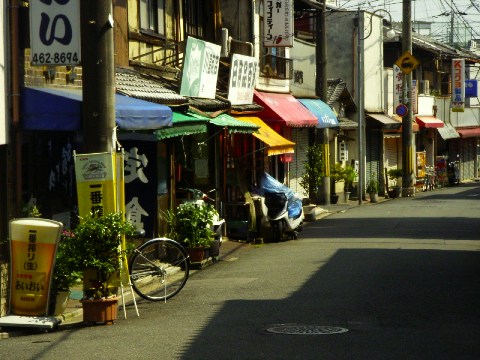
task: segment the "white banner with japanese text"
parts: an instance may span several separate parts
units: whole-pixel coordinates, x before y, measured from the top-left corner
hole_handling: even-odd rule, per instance
[[[293,0],[266,0],[264,3],[263,13],[264,25],[263,23],[264,32],[263,45],[266,47],[293,47],[293,42],[294,38],[293,31]]]
[[[31,0],[29,3],[30,23],[31,65],[77,65],[81,63],[80,0],[56,1]]]
[[[189,97],[208,98],[212,99],[215,98],[217,80],[221,50],[221,46],[190,37],[188,36],[185,54],[180,92],[180,95]]]
[[[452,103],[451,107],[453,112],[464,112],[465,100],[465,59],[452,59]]]
[[[230,75],[229,81],[228,98],[232,105],[251,104],[253,101],[254,90],[256,81],[258,64],[258,59],[254,57],[246,56],[238,54],[233,54],[232,57]]]

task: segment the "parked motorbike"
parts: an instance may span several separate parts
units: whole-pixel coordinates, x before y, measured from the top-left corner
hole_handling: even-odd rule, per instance
[[[263,220],[266,220],[271,228],[271,233],[273,241],[277,242],[286,239],[298,239],[298,234],[303,228],[304,215],[301,198],[289,188],[282,184],[266,173],[262,177],[260,194],[253,198],[261,203],[258,207],[263,213]]]
[[[214,244],[210,250],[210,256],[212,256],[213,261],[216,261],[219,254],[219,249],[221,244],[223,240],[223,236],[225,229],[225,219],[221,219],[219,214],[216,208],[213,219],[213,230],[215,234],[215,239]],[[191,198],[185,200],[184,202],[194,202],[195,204],[202,205],[208,201],[213,202],[215,200],[206,195],[216,191],[216,189],[213,189],[205,193],[198,189],[192,188],[181,188],[180,190],[185,191],[191,194]]]
[[[460,181],[460,168],[459,166],[460,164],[458,160],[457,161],[453,161],[448,163],[447,170],[447,174],[450,187],[451,186],[455,185],[459,185]]]

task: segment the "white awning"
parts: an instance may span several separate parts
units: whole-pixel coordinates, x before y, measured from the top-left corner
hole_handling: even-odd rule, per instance
[[[446,123],[445,122],[444,127],[438,128],[437,129],[441,137],[445,140],[457,138],[461,137],[460,136],[460,135],[455,129],[452,125]]]

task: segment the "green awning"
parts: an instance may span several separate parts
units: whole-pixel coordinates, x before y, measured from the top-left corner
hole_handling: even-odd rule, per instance
[[[253,123],[238,120],[231,116],[227,114],[222,114],[218,116],[209,120],[209,122],[217,126],[224,127],[231,133],[243,133],[250,134],[256,132],[259,128],[259,126]]]
[[[199,134],[207,132],[207,127],[206,123],[202,124],[193,124],[189,123],[191,124],[187,124],[179,126],[175,126],[167,128],[156,130],[156,136],[158,140],[180,136]]]
[[[158,140],[180,136],[192,135],[199,134],[207,132],[207,128],[208,118],[191,112],[179,112],[173,111],[172,118],[172,127],[164,128],[156,130],[156,136]]]
[[[227,114],[222,114],[214,118],[211,118],[194,113],[189,111],[185,112],[179,112],[173,111],[172,120],[172,127],[164,128],[156,130],[156,136],[158,140],[180,136],[199,134],[207,132],[207,122],[217,126],[225,128],[231,133],[243,133],[250,134],[256,132],[259,128],[259,126],[253,123],[238,120]]]

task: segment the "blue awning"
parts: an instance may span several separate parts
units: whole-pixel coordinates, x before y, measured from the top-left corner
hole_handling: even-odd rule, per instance
[[[22,129],[29,130],[73,131],[82,129],[82,91],[76,89],[30,88],[24,87],[21,93]],[[116,123],[121,129],[130,130],[149,130],[172,126],[172,110],[166,106],[116,94],[115,97],[115,117]]]
[[[318,99],[298,99],[305,107],[317,117],[318,121],[317,128],[326,128],[339,127],[339,123],[337,117],[329,105]]]

